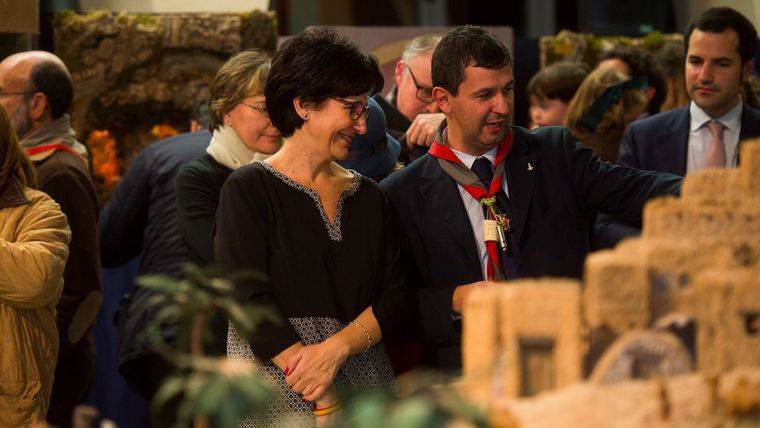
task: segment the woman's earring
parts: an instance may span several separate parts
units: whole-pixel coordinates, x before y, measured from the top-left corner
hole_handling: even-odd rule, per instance
[[[306,121],[308,121],[308,114],[304,114],[303,120]]]

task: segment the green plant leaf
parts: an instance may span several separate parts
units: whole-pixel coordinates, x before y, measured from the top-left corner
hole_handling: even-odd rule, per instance
[[[166,379],[156,393],[151,403],[154,409],[161,409],[166,405],[168,401],[183,391],[185,384],[185,380],[183,376],[179,375],[173,375]]]
[[[392,426],[402,428],[418,428],[435,426],[434,424],[444,418],[436,415],[435,409],[428,400],[420,397],[403,401],[395,406],[388,420],[388,426]]]

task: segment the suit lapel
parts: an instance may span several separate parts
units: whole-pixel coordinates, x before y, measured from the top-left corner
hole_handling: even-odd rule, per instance
[[[525,226],[533,195],[536,170],[538,166],[538,161],[534,154],[530,152],[527,144],[519,138],[519,132],[514,132],[514,144],[512,152],[506,157],[506,173],[510,204],[510,208],[512,213],[511,226],[519,240],[522,244],[522,236]]]
[[[667,172],[682,176],[686,174],[690,120],[688,107],[682,109],[675,115],[664,133],[657,136],[657,152],[653,158],[654,167],[653,170]]]
[[[760,136],[760,112],[752,108],[745,104],[743,108],[740,126],[739,145],[738,150],[739,156],[741,151],[741,145],[742,141]]]
[[[425,212],[421,218],[430,219],[437,219],[435,233],[449,233],[461,247],[461,249],[469,261],[468,265],[473,265],[480,273],[480,259],[477,253],[477,246],[470,222],[455,181],[441,169],[436,158],[427,155],[426,164],[422,176],[426,181],[418,189],[420,198],[424,201],[423,205]]]

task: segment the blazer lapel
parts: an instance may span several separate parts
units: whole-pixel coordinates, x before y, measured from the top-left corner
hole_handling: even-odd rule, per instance
[[[535,155],[531,153],[526,143],[519,138],[519,134],[515,131],[514,136],[514,144],[512,152],[506,157],[506,171],[510,208],[512,212],[511,227],[521,243],[524,230],[533,195],[533,191],[536,171],[538,167],[538,160]]]
[[[688,107],[680,110],[672,119],[665,133],[661,134],[656,137],[656,142],[657,152],[653,158],[654,170],[658,171],[667,172],[682,176],[686,174],[688,150],[688,143],[690,128],[690,117]]]
[[[477,246],[470,222],[455,181],[441,169],[436,158],[427,155],[426,164],[422,176],[426,181],[418,189],[420,198],[426,202],[422,205],[427,212],[421,218],[436,219],[436,225],[429,225],[435,228],[435,233],[449,233],[459,245],[472,266],[480,272],[480,259],[477,253]]]
[[[742,141],[760,136],[760,112],[744,104],[743,109],[740,126],[739,145],[738,149],[739,157],[741,150],[741,145]]]

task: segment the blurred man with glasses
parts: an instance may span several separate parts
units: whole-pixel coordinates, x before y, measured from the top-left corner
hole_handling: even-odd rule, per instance
[[[433,51],[441,39],[441,35],[424,35],[413,39],[406,47],[395,67],[395,85],[385,99],[378,95],[374,98],[383,109],[386,117],[388,132],[401,143],[402,151],[399,160],[406,164],[424,155],[432,142],[444,117],[438,108],[432,96],[431,64]]]
[[[94,376],[95,358],[91,328],[95,320],[102,301],[99,250],[97,235],[98,202],[88,163],[88,154],[84,145],[77,140],[66,113],[73,100],[73,87],[70,74],[62,60],[49,52],[31,51],[12,55],[0,62],[0,103],[9,113],[13,127],[36,169],[38,188],[49,195],[56,201],[67,218],[72,234],[69,257],[65,267],[63,292],[56,306],[57,325],[60,338],[58,358],[47,421],[55,426],[70,427],[74,407],[83,401]]]

